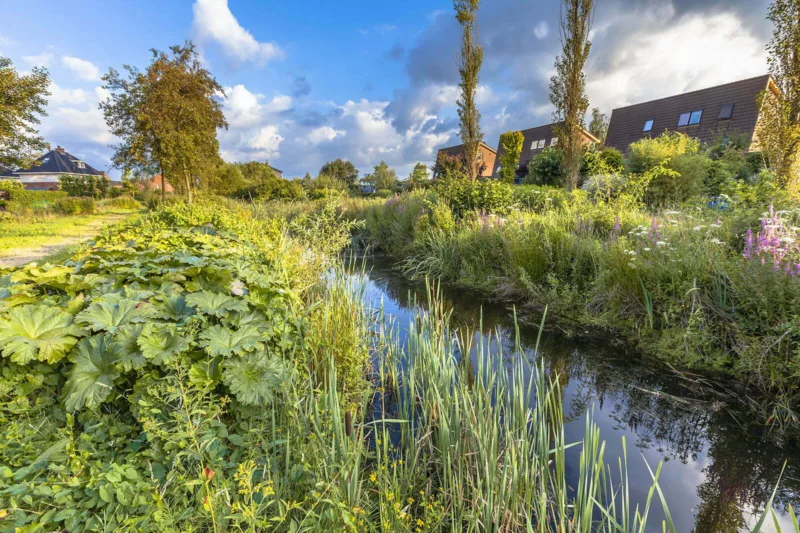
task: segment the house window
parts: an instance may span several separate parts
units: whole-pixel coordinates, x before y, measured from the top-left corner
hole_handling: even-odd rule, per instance
[[[538,141],[533,141],[531,144],[531,150],[536,150],[538,147]]]
[[[679,118],[678,126],[680,127],[689,125],[688,124],[691,116],[691,113],[682,113]]]
[[[552,147],[556,146],[558,143],[558,139],[557,137],[553,137],[551,140],[550,145]]]
[[[701,121],[703,111],[701,110],[696,110],[698,111],[693,111],[691,112],[691,116],[689,122],[690,125],[695,125],[700,123]]]
[[[477,154],[477,159],[478,161],[482,161],[483,159],[483,153],[479,151]]]
[[[647,119],[645,123],[643,129],[644,132],[648,132],[652,131],[654,123],[654,119]]]
[[[734,104],[726,104],[722,105],[719,117],[719,120],[724,120],[731,119],[733,112],[734,108]]]
[[[76,163],[77,167],[81,169],[85,169],[85,163],[81,161],[77,161]]]

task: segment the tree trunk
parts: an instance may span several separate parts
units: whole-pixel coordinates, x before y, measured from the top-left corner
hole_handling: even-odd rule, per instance
[[[184,179],[186,184],[187,200],[189,205],[193,204],[192,203],[192,196],[191,179],[187,170],[185,162],[183,164]]]
[[[166,195],[165,188],[165,178],[162,170],[161,177],[161,187],[162,203],[166,203],[166,198],[165,193]]]

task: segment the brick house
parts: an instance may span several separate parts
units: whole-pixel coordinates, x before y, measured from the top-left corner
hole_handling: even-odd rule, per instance
[[[136,182],[137,188],[141,191],[161,191],[162,183],[162,175],[158,174],[150,178],[138,180]],[[164,179],[164,190],[168,193],[173,193],[175,188]]]
[[[702,143],[711,144],[728,135],[744,135],[748,141],[750,149],[754,149],[755,135],[760,115],[757,99],[761,92],[768,89],[778,96],[779,91],[768,74],[757,77],[619,108],[612,111],[605,145],[626,152],[630,144],[644,138],[656,137],[667,131],[681,132],[696,138]]]
[[[515,183],[520,184],[527,174],[529,163],[547,147],[554,147],[558,145],[558,139],[554,133],[554,129],[557,123],[553,123],[520,131],[524,137],[523,145],[518,166],[515,173]],[[500,167],[500,158],[504,153],[503,147],[498,143],[496,162],[492,171],[492,176],[499,177]],[[584,144],[599,144],[600,140],[584,129],[582,135]]]
[[[495,150],[485,143],[481,142],[478,152],[478,163],[483,166],[481,177],[492,177],[492,170],[495,164],[497,153]],[[445,154],[451,157],[464,156],[464,149],[463,144],[459,145],[440,149],[437,153],[437,162],[440,154]],[[433,179],[437,178],[436,172],[434,169]]]
[[[107,176],[104,172],[97,170],[82,160],[69,153],[63,148],[59,146],[54,150],[50,151],[39,158],[34,166],[28,169],[21,169],[0,173],[0,179],[17,179],[29,190],[59,190],[59,177],[63,175],[80,175]]]

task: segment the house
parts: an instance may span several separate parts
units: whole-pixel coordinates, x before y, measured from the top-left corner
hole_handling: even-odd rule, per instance
[[[481,141],[477,156],[479,164],[481,164],[483,168],[481,173],[481,177],[491,177],[497,154],[495,150],[485,143]],[[459,157],[464,155],[464,145],[460,145],[439,149],[437,155],[437,162],[441,154],[445,154],[451,157]],[[433,178],[437,179],[436,171],[435,169],[434,172]]]
[[[273,172],[276,176],[277,177],[283,179],[283,171],[274,167],[273,167],[270,165],[268,165]]]
[[[59,146],[55,149],[40,157],[32,168],[0,173],[0,179],[4,178],[19,179],[28,190],[59,190],[59,177],[63,175],[81,175],[104,176],[104,172],[97,170],[85,162],[69,153],[63,148]]]
[[[760,114],[757,99],[762,91],[770,89],[777,95],[779,91],[768,75],[757,77],[615,109],[612,113],[605,145],[626,152],[630,144],[643,138],[656,137],[667,131],[681,132],[699,139],[701,143],[712,144],[727,135],[743,135],[752,147]]]
[[[371,183],[363,181],[361,181],[357,184],[359,189],[362,194],[373,194],[375,191],[375,186]]]
[[[135,181],[137,188],[141,191],[161,191],[162,185],[162,175],[158,174],[150,178],[143,179]],[[164,188],[165,192],[170,193],[174,193],[174,187],[165,180],[163,180]]]
[[[529,163],[547,147],[554,147],[558,145],[558,138],[555,134],[554,129],[557,125],[557,122],[520,131],[524,138],[522,150],[518,166],[515,173],[515,183],[520,184],[527,174]],[[491,175],[498,177],[501,168],[500,159],[504,153],[503,147],[498,145],[496,162]],[[584,129],[582,132],[582,139],[585,144],[600,144],[599,139]]]

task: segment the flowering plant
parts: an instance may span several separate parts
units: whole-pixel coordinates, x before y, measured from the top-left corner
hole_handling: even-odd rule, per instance
[[[800,274],[800,245],[798,245],[798,236],[800,228],[788,226],[782,218],[783,212],[776,212],[771,205],[769,210],[761,220],[761,228],[755,236],[751,230],[747,231],[743,254],[746,259],[759,261],[763,264],[770,263],[774,271],[781,271],[792,276]]]

